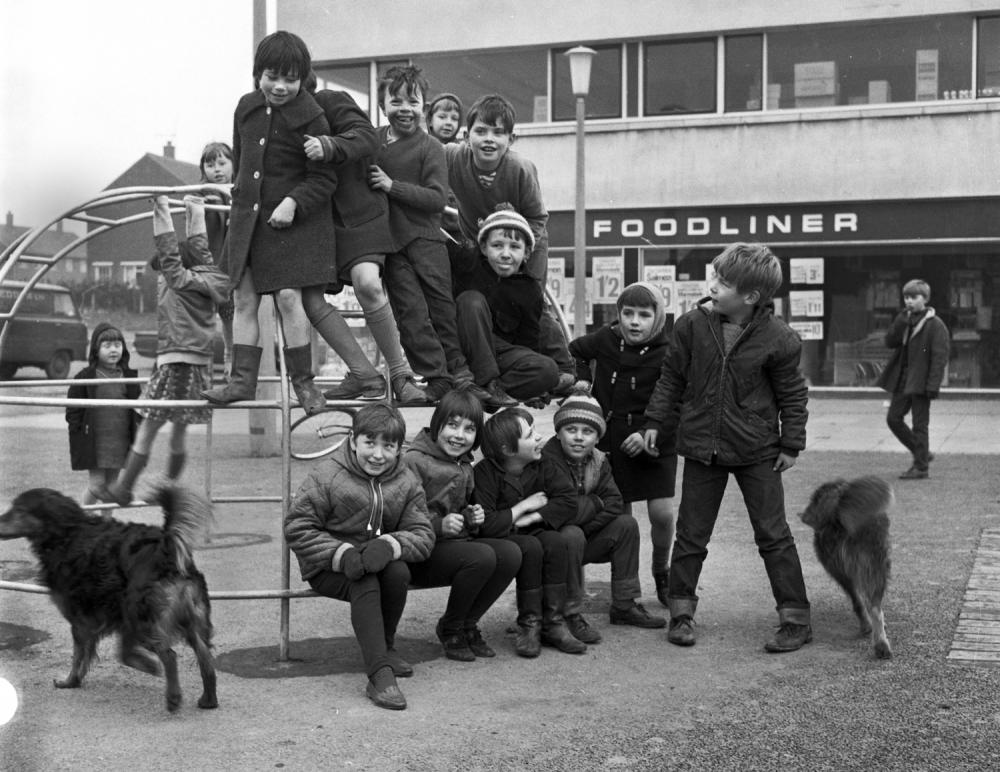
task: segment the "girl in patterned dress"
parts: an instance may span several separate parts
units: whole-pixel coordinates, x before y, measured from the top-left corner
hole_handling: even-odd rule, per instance
[[[200,393],[211,384],[212,345],[217,305],[226,301],[229,293],[228,276],[215,266],[208,245],[203,198],[186,196],[187,246],[183,260],[179,249],[167,198],[159,195],[154,201],[153,228],[156,254],[150,266],[160,273],[158,281],[158,338],[156,367],[143,392],[143,398],[158,400],[201,400]],[[171,480],[179,477],[186,458],[185,445],[187,425],[208,422],[212,410],[204,407],[148,407],[139,410],[144,419],[119,478],[109,487],[110,498],[123,506],[131,502],[134,483],[147,463],[152,444],[159,430],[168,420],[172,425],[170,452],[166,473]]]

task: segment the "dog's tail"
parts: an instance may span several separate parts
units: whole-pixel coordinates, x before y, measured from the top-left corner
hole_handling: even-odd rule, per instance
[[[156,487],[153,499],[163,508],[164,518],[163,528],[166,542],[172,549],[178,572],[185,573],[193,562],[191,550],[208,532],[213,518],[211,506],[207,499],[202,495],[189,488],[167,482]]]

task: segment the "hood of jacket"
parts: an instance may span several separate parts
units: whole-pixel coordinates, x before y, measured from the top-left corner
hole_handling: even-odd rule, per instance
[[[467,452],[456,458],[446,453],[435,441],[431,439],[430,429],[425,426],[414,438],[407,452],[420,452],[442,461],[456,464],[464,462],[471,463],[473,462],[474,457],[472,452]]]
[[[118,366],[123,371],[130,369],[130,354],[127,343],[119,328],[107,322],[101,322],[94,329],[91,335],[88,357],[88,363],[92,368],[96,368],[98,364],[98,354],[99,348],[98,341],[101,334],[108,330],[115,330],[122,336],[122,355]]]

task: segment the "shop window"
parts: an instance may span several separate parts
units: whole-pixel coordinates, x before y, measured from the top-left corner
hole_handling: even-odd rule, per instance
[[[371,116],[371,107],[369,65],[365,64],[338,66],[315,66],[317,77],[317,88],[347,92],[356,101],[359,106]]]
[[[978,48],[977,77],[978,97],[995,97],[1000,96],[1000,17],[981,18],[978,23]]]
[[[971,97],[971,23],[968,17],[931,17],[923,19],[788,30],[768,33],[768,81],[766,100],[768,108],[804,108],[842,105],[904,102]]]
[[[515,108],[517,123],[543,122],[548,120],[547,49],[502,52],[420,55],[412,58],[413,63],[421,68],[429,84],[430,96],[445,92],[453,93],[460,98],[466,111],[480,96],[497,93],[507,98]]]
[[[716,39],[711,39],[646,44],[644,48],[644,68],[643,111],[646,116],[715,112],[716,108]]]
[[[595,47],[597,54],[592,61],[590,84],[585,106],[587,118],[621,118],[622,90],[622,53],[620,45]],[[572,93],[569,60],[565,55],[567,48],[552,50],[552,70],[553,76],[552,97],[553,121],[575,120],[575,97]]]
[[[763,63],[762,44],[763,39],[761,35],[745,35],[725,37],[725,112],[744,111],[762,110],[762,67]]]

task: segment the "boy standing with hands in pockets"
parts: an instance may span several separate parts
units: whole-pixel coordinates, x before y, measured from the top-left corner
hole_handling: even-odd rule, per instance
[[[646,412],[646,446],[653,448],[665,422],[678,421],[677,450],[685,459],[680,508],[668,580],[669,642],[686,647],[695,644],[694,616],[698,601],[697,583],[730,474],[735,477],[740,488],[777,605],[780,629],[764,646],[770,652],[792,652],[811,640],[810,611],[799,558],[786,518],[781,473],[791,468],[805,445],[808,391],[799,368],[801,342],[797,334],[773,314],[772,298],[783,283],[779,261],[766,245],[735,243],[728,247],[711,262],[716,274],[709,282],[710,295],[675,323],[673,342]]]

